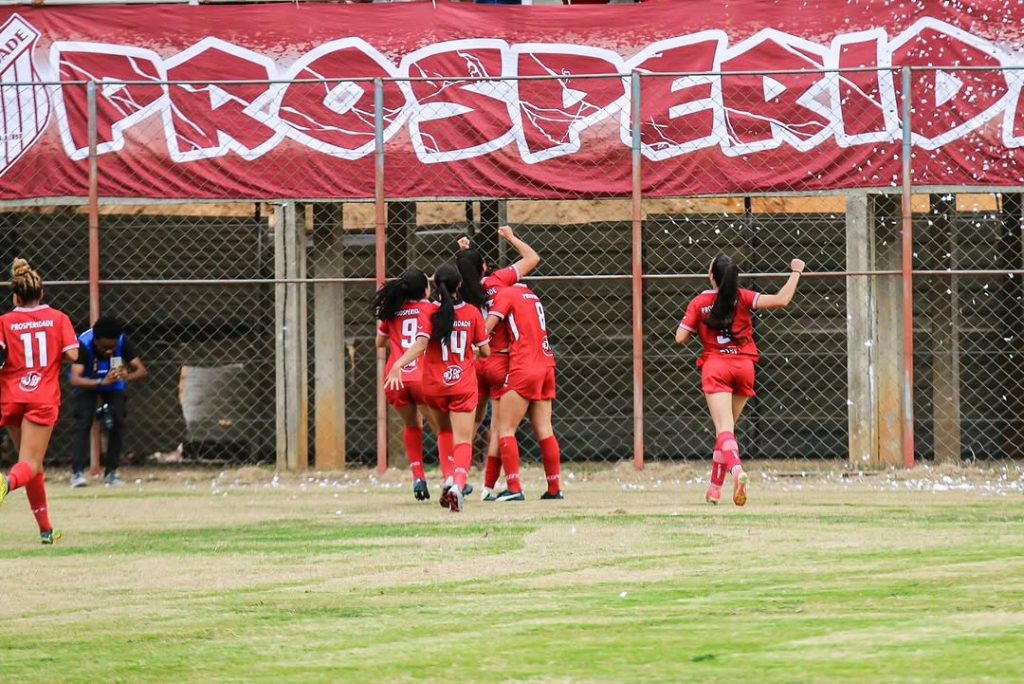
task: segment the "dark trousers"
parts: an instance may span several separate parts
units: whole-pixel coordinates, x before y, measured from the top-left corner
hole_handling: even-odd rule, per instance
[[[121,391],[103,391],[81,390],[74,396],[74,429],[72,441],[73,472],[85,472],[89,465],[91,433],[97,407],[105,402],[109,405],[114,421],[114,426],[108,435],[107,449],[101,458],[105,473],[110,473],[118,468],[122,448],[126,413],[125,393]]]

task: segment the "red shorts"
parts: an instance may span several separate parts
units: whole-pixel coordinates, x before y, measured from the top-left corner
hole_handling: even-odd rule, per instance
[[[428,395],[426,398],[427,405],[434,409],[444,413],[459,412],[475,412],[478,402],[478,393],[474,391],[468,393],[444,395]]]
[[[491,355],[478,361],[476,369],[477,373],[479,393],[479,398],[499,399],[509,371],[509,355],[505,353],[492,353]]]
[[[394,408],[399,408],[411,404],[423,405],[425,401],[422,382],[416,381],[412,382],[404,382],[402,388],[397,390],[385,389],[386,402]]]
[[[733,356],[728,357],[712,356],[706,360],[702,366],[702,390],[706,393],[730,393],[741,396],[751,397],[755,396],[755,380],[754,361],[749,358]]]
[[[514,391],[525,399],[532,401],[547,400],[552,400],[556,398],[555,368],[551,366],[537,366],[528,368],[514,368],[510,370],[502,392]]]
[[[59,406],[51,404],[27,403],[0,403],[0,426],[8,426],[19,425],[25,419],[40,425],[55,425],[59,415]]]

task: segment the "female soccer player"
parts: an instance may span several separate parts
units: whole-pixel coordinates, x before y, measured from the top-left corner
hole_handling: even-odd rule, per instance
[[[505,470],[507,489],[492,498],[497,501],[524,500],[519,477],[519,450],[515,432],[527,411],[541,450],[542,460],[547,478],[547,490],[540,499],[563,499],[560,488],[560,449],[552,427],[552,403],[555,397],[555,359],[548,339],[544,309],[539,297],[525,284],[519,283],[497,293],[488,312],[487,325],[488,333],[505,327],[510,338],[508,375],[499,393],[497,431],[502,465]]]
[[[790,277],[777,294],[761,294],[738,287],[739,267],[729,256],[721,255],[712,261],[709,276],[712,287],[691,300],[676,331],[675,339],[678,344],[685,344],[695,332],[704,346],[696,366],[702,370],[702,387],[716,432],[711,479],[705,498],[708,503],[715,504],[719,502],[727,468],[733,477],[733,503],[742,507],[746,502],[748,477],[743,469],[737,441],[733,432],[735,424],[750,397],[754,396],[754,364],[760,358],[753,337],[751,311],[783,308],[791,302],[805,264],[799,259],[792,259]]]
[[[478,396],[474,349],[484,358],[490,353],[488,338],[480,311],[476,307],[461,300],[458,293],[462,280],[456,266],[444,263],[435,272],[434,283],[440,299],[420,315],[416,342],[396,361],[385,378],[385,388],[392,390],[402,389],[401,369],[426,352],[423,368],[423,390],[427,404],[435,413],[440,430],[453,432],[454,470],[452,476],[447,477],[442,491],[441,505],[459,513],[464,508],[464,494],[472,458],[471,442]]]
[[[463,279],[462,295],[464,300],[483,309],[485,315],[495,296],[500,290],[516,283],[536,268],[541,260],[537,252],[525,242],[516,237],[509,226],[501,226],[498,230],[499,236],[515,248],[521,258],[511,265],[492,272],[479,250],[472,247],[468,238],[460,238],[459,243],[460,250],[456,256],[456,262]],[[487,500],[493,496],[493,489],[501,471],[501,463],[497,433],[498,409],[497,396],[505,381],[509,366],[508,353],[510,342],[506,331],[502,325],[491,338],[492,356],[477,362],[477,371],[481,401],[477,408],[475,426],[479,427],[485,416],[487,408],[486,399],[491,398],[491,427],[485,464],[484,484],[480,498]]]
[[[410,269],[400,278],[390,280],[376,292],[373,307],[379,323],[375,345],[380,348],[390,347],[385,373],[390,371],[398,357],[415,343],[419,316],[424,312],[432,309],[432,304],[428,301],[429,285],[426,275],[418,269]],[[422,363],[415,360],[401,369],[402,389],[386,391],[387,401],[404,421],[403,439],[413,478],[413,492],[416,500],[429,500],[430,494],[423,466],[422,419],[420,408],[427,413],[422,384]],[[438,432],[436,424],[431,424],[438,437],[439,458],[443,479],[452,474],[446,456],[452,449],[452,432]],[[428,420],[432,419],[432,414],[428,414]]]
[[[20,459],[5,476],[0,477],[0,504],[10,491],[25,486],[28,501],[39,527],[42,545],[54,544],[62,535],[53,529],[49,520],[43,470],[43,462],[54,425],[58,417],[61,399],[59,377],[62,359],[72,362],[77,359],[79,343],[71,323],[65,314],[42,303],[43,291],[40,277],[24,259],[15,259],[11,268],[14,310],[0,316],[0,355],[5,360],[0,375],[0,424],[6,427]]]

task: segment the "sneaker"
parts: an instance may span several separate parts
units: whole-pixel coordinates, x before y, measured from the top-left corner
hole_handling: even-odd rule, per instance
[[[561,500],[565,498],[561,490],[554,493],[549,492],[545,492],[540,496],[540,500]]]
[[[494,501],[524,501],[525,497],[522,491],[514,492],[508,490],[504,490],[495,497]]]
[[[125,481],[119,478],[116,471],[111,471],[104,476],[104,481],[105,485],[110,486],[117,486],[124,485]]]
[[[457,486],[452,486],[448,491],[449,507],[452,513],[457,513],[463,511],[465,498],[463,491]]]
[[[429,500],[430,498],[429,487],[425,479],[415,479],[413,485],[413,490],[414,496],[417,501]]]
[[[471,484],[467,483],[462,490],[463,495],[466,496],[470,495],[474,490],[473,486]]]
[[[496,501],[493,488],[485,486],[483,486],[481,492],[481,501]]]
[[[449,494],[454,484],[453,478],[449,476],[449,477],[445,479],[442,485],[442,492],[439,501],[440,506],[444,508],[450,508]]]
[[[710,484],[705,495],[705,501],[710,504],[715,505],[719,503],[721,496],[721,486],[713,484]]]
[[[84,473],[79,471],[73,472],[70,482],[70,488],[76,488],[88,486],[88,482],[86,477]]]
[[[62,537],[61,531],[50,529],[52,530],[42,531],[40,533],[41,545],[52,545],[59,541]]]
[[[6,475],[0,475],[0,504],[2,504],[7,495],[9,491],[9,483]]]
[[[733,481],[734,485],[733,494],[733,501],[736,506],[743,506],[747,501],[747,495],[746,486],[748,482],[748,476],[742,469],[739,474],[733,474]]]

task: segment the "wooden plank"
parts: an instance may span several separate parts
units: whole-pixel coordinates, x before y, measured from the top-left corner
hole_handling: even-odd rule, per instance
[[[945,282],[940,283],[938,296],[926,298],[933,338],[931,380],[933,428],[933,454],[937,463],[959,463],[961,459],[960,354],[959,281],[958,276],[950,276],[947,288]],[[930,247],[925,255],[926,269],[939,270],[957,267],[958,239],[954,214],[957,205],[954,197],[947,194],[931,195],[931,233],[925,241]]]
[[[305,284],[299,283],[275,284],[275,320],[276,324],[275,349],[277,468],[283,470],[305,470],[308,466],[308,415],[306,329],[307,320]],[[306,255],[305,212],[297,209],[295,202],[285,202],[275,205],[275,276],[281,279],[306,277]]]
[[[851,464],[863,465],[876,463],[878,459],[878,435],[875,417],[878,411],[875,377],[875,348],[872,343],[874,337],[875,305],[872,279],[867,277],[847,277],[847,326],[849,458]],[[874,229],[869,195],[862,191],[848,193],[846,204],[846,268],[850,271],[870,271],[874,250]]]
[[[316,467],[321,470],[333,470],[344,469],[346,462],[346,393],[345,389],[346,367],[345,314],[345,285],[341,283],[318,283],[314,286],[314,434]],[[318,203],[313,206],[313,232],[315,243],[313,274],[316,278],[344,277],[343,230],[343,205],[339,203]]]
[[[877,401],[877,435],[878,451],[877,462],[884,465],[903,465],[902,440],[903,393],[902,379],[904,373],[902,351],[902,284],[900,276],[875,276],[874,290],[875,318],[875,374]],[[875,196],[872,225],[874,234],[875,270],[899,270],[901,263],[900,222],[900,198],[896,196]]]

